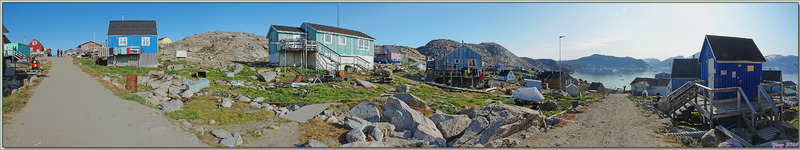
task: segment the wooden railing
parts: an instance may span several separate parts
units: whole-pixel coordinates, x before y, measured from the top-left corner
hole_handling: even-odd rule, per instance
[[[756,112],[753,106],[750,102],[748,98],[741,88],[737,87],[722,88],[718,89],[714,89],[695,83],[695,88],[696,86],[698,90],[702,90],[703,102],[703,111],[706,111],[704,115],[709,121],[710,128],[713,128],[714,124],[713,123],[714,108],[714,104],[719,102],[715,102],[714,98],[713,93],[730,92],[737,92],[737,97],[735,101],[737,102],[737,110],[740,116],[744,117],[748,124],[755,124],[755,114]],[[746,114],[742,108],[742,100],[744,100],[751,113],[749,118],[745,116]],[[695,104],[700,104],[697,102],[697,98],[695,98]],[[754,130],[755,128],[750,129]]]

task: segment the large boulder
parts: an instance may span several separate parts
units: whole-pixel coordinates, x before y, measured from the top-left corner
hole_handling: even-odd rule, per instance
[[[366,102],[362,102],[360,103],[349,110],[348,113],[352,116],[361,118],[370,122],[376,122],[380,121],[380,112],[378,108],[373,104]]]
[[[384,139],[384,145],[387,147],[433,147],[435,146],[428,144],[431,142],[420,140],[413,139],[409,139],[390,137],[388,137]]]
[[[267,72],[259,74],[259,79],[265,82],[270,82],[278,76],[277,72]]]
[[[360,79],[356,79],[356,82],[357,84],[366,88],[377,88],[377,86],[367,81],[362,80]]]
[[[545,126],[544,116],[538,111],[532,110],[528,108],[508,105],[500,103],[493,103],[479,109],[473,108],[469,115],[472,115],[472,120],[465,130],[462,136],[456,139],[452,142],[451,146],[456,147],[472,147],[476,145],[484,145],[491,141],[498,139],[507,137],[522,130],[526,130],[529,128],[537,128]]]
[[[429,108],[426,102],[415,96],[411,94],[405,93],[401,93],[403,94],[394,94],[392,97],[396,98],[404,102],[409,106],[416,108],[423,109],[429,109]]]
[[[431,117],[431,119],[435,124],[445,138],[448,139],[463,133],[472,120],[466,115],[451,115],[443,113],[437,110]]]
[[[446,146],[445,140],[441,133],[432,121],[421,113],[409,107],[406,103],[401,100],[394,97],[390,97],[385,104],[385,108],[383,114],[385,119],[396,127],[396,130],[406,130],[413,131],[413,138],[416,139],[427,141],[431,144],[441,148]]]
[[[149,79],[150,78],[159,80],[164,77],[165,73],[165,71],[161,70],[152,70],[148,72]]]
[[[382,77],[391,77],[391,76],[393,72],[391,69],[387,68],[380,68],[382,69],[378,69],[376,73]]]
[[[214,136],[218,138],[225,138],[231,136],[231,133],[225,130],[221,129],[216,129],[218,130],[212,130],[210,133]]]
[[[368,142],[363,141],[359,141],[357,142],[353,142],[337,146],[335,147],[386,147],[383,143],[383,142],[376,141]]]
[[[363,132],[364,127],[360,127],[351,130],[346,133],[345,136],[348,143],[357,142],[359,141],[366,142],[366,136]]]
[[[220,105],[223,107],[231,107],[233,103],[233,100],[227,98],[223,98],[221,101]]]

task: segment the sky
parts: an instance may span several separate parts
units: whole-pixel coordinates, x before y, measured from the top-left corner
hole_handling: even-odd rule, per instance
[[[763,54],[798,55],[798,3],[339,3],[84,3],[2,3],[2,24],[11,31],[7,36],[12,42],[29,43],[34,37],[46,47],[54,49],[69,49],[91,40],[101,43],[105,40],[110,20],[129,20],[157,20],[159,37],[170,37],[173,42],[198,33],[217,31],[245,32],[266,35],[270,25],[298,26],[304,22],[337,26],[337,5],[339,5],[339,27],[360,31],[377,39],[375,45],[398,45],[419,47],[434,39],[449,39],[471,43],[494,42],[502,45],[520,57],[559,59],[559,43],[561,50],[561,59],[569,60],[596,54],[600,54],[624,57],[665,59],[680,55],[689,57],[700,50],[705,34],[752,38]],[[559,42],[559,35],[567,36]]]

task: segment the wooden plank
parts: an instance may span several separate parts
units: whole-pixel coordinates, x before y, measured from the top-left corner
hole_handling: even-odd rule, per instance
[[[738,88],[725,88],[721,89],[716,89],[710,90],[714,93],[727,92],[735,91],[738,91]]]
[[[760,129],[756,131],[756,135],[764,139],[771,140],[776,134],[780,132],[778,128],[772,127],[768,127],[766,128]]]
[[[736,141],[740,143],[745,147],[752,147],[753,145],[748,142],[737,135],[728,130],[722,126],[720,125],[719,125],[715,127],[717,128],[716,129],[721,131],[726,135],[736,140]]]

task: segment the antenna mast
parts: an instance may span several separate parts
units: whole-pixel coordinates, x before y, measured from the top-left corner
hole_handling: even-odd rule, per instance
[[[337,27],[340,27],[339,22],[340,16],[339,12],[341,3],[338,3],[337,6]]]

